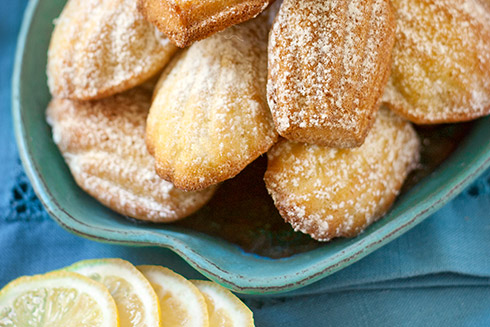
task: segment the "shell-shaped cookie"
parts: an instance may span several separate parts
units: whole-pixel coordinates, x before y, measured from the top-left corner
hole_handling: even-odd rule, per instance
[[[156,222],[171,222],[189,215],[205,204],[213,195],[215,186],[199,192],[187,192],[177,189],[170,183],[160,178],[154,171],[154,159],[147,151],[145,144],[145,124],[151,100],[151,90],[141,87],[102,100],[81,102],[67,99],[53,99],[47,110],[47,118],[52,128],[54,141],[58,146],[79,186],[103,204],[120,213],[134,218]]]
[[[362,144],[375,118],[379,101],[389,76],[391,51],[394,42],[395,28],[394,14],[389,0],[358,0],[336,1],[313,0],[309,1],[297,0],[284,0],[271,32],[269,44],[269,62],[268,99],[279,134],[290,140],[342,148],[358,146]]]
[[[392,0],[397,16],[396,40],[393,55],[392,73],[383,99],[391,109],[408,119],[419,124],[433,124],[466,121],[490,114],[490,2],[481,0]]]
[[[233,177],[259,156],[267,151],[277,140],[277,136],[266,98],[267,54],[267,23],[262,17],[240,25],[237,25],[193,45],[175,57],[165,70],[156,88],[147,124],[147,147],[155,157],[157,173],[163,178],[174,183],[177,187],[188,190],[201,189]]]
[[[361,147],[352,149],[337,149],[282,140],[268,152],[268,168],[265,175],[266,185],[282,217],[296,229],[320,241],[327,241],[336,237],[352,237],[357,235],[367,226],[385,214],[394,201],[407,175],[417,164],[419,157],[419,141],[415,131],[409,123],[383,107],[379,112],[375,124]]]
[[[225,0],[213,1],[191,0],[139,0],[139,9],[144,16],[161,31],[167,35],[171,41],[180,47],[185,47],[190,45],[194,42],[205,38],[230,26],[243,22],[256,16],[264,10],[273,0]]]
[[[170,59],[177,49],[173,44],[148,22],[144,18],[137,10],[137,0],[69,0],[59,18],[55,21],[56,25],[50,42],[47,71],[50,91],[56,97],[84,100],[103,98],[129,89],[140,84],[160,71]]]

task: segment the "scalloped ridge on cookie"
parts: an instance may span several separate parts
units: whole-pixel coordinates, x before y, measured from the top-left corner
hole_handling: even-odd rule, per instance
[[[157,173],[163,178],[186,190],[194,190],[201,189],[233,177],[272,146],[278,139],[266,98],[267,60],[267,44],[268,24],[265,15],[253,20],[227,29],[193,45],[174,58],[164,72],[156,88],[148,119],[146,139],[149,151],[155,156]]]
[[[327,241],[337,237],[354,237],[386,213],[393,203],[403,183],[410,171],[416,167],[419,159],[419,139],[410,123],[383,107],[379,112],[375,124],[361,147],[350,149],[337,149],[282,140],[268,152],[268,166],[265,176],[266,185],[282,217],[293,226],[295,230],[308,234],[313,238],[320,241]]]
[[[379,102],[389,75],[391,51],[394,43],[395,29],[395,19],[393,10],[388,0],[364,0],[334,1],[314,0],[310,1],[294,0],[285,0],[276,18],[271,32],[269,44],[269,64],[268,99],[278,133],[289,140],[342,148],[355,147],[361,145],[373,123],[379,106]]]
[[[59,18],[55,20],[55,27],[49,47],[47,71],[49,88],[53,96],[60,98],[67,98],[79,100],[87,100],[98,99],[122,92],[142,83],[156,74],[166,65],[177,49],[174,45],[143,17],[137,10],[137,0],[69,0]]]
[[[145,124],[151,100],[151,89],[139,87],[129,91],[101,100],[83,102],[66,99],[53,99],[47,108],[47,120],[52,127],[53,137],[79,186],[103,204],[120,213],[137,219],[155,222],[171,222],[190,215],[204,205],[214,194],[215,186],[199,192],[184,192],[158,176],[154,170],[154,159],[147,151],[145,144]]]

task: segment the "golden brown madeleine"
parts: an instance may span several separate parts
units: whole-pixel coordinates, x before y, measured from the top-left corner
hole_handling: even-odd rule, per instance
[[[264,10],[273,0],[209,0],[205,1],[199,0],[139,0],[138,5],[139,9],[148,20],[164,33],[179,47],[185,47],[190,45],[195,41],[203,39],[230,26],[246,21],[256,16]]]
[[[103,98],[129,89],[140,84],[160,71],[170,59],[177,49],[172,43],[149,23],[143,17],[137,10],[137,0],[69,0],[60,16],[56,21],[56,25],[52,36],[49,51],[47,72],[48,76],[48,83],[52,94],[57,97],[85,100]]]
[[[266,99],[267,57],[267,25],[263,17],[228,29],[193,45],[175,57],[165,70],[157,86],[148,120],[146,137],[148,148],[155,157],[157,173],[163,178],[174,183],[177,187],[187,190],[201,189],[233,177],[259,156],[267,151],[277,140],[277,135]]]
[[[372,125],[379,107],[378,102],[383,92],[389,74],[391,50],[394,42],[395,24],[393,11],[388,0],[358,0],[336,1],[313,0],[309,1],[295,0],[285,0],[275,21],[271,33],[269,44],[269,64],[268,99],[279,134],[290,140],[343,148],[360,146]]]
[[[65,99],[53,99],[47,110],[47,119],[52,127],[54,140],[60,149],[78,185],[103,204],[120,213],[134,218],[156,222],[171,222],[189,215],[205,204],[214,193],[214,187],[198,192],[185,192],[175,188],[172,184],[161,179],[154,171],[154,159],[147,151],[144,140],[146,119],[150,105],[151,91],[143,86],[102,100],[84,102]]]
[[[486,0],[392,0],[397,16],[397,37],[394,48],[392,73],[383,99],[391,109],[408,119],[418,124],[433,124],[466,121],[490,114],[490,5]]]
[[[379,111],[375,124],[361,147],[352,149],[337,149],[282,140],[268,152],[268,168],[265,175],[266,185],[282,217],[296,229],[320,241],[327,241],[336,237],[352,237],[357,235],[367,226],[385,214],[392,204],[409,172],[416,166],[419,158],[419,141],[415,131],[409,123],[384,108]]]

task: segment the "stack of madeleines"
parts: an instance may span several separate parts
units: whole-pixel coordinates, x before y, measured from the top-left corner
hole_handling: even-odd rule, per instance
[[[46,113],[54,138],[78,184],[99,201],[124,215],[151,222],[172,222],[192,214],[211,198],[218,184],[235,176],[259,156],[267,153],[268,161],[265,183],[280,213],[294,228],[322,242],[337,237],[352,237],[386,213],[394,201],[406,177],[418,164],[420,142],[411,124],[435,124],[466,121],[490,114],[490,4],[484,0],[286,0],[212,0],[68,0],[52,35],[47,69],[49,86],[53,97]]]

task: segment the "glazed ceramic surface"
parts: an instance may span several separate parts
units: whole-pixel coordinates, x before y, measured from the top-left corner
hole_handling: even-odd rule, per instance
[[[54,20],[62,10],[65,0],[30,0],[19,39],[13,83],[13,114],[17,140],[23,164],[37,194],[50,215],[63,227],[83,237],[99,241],[136,246],[159,246],[171,249],[196,269],[208,277],[235,291],[244,293],[263,294],[277,293],[296,289],[314,282],[353,263],[409,230],[455,196],[490,165],[490,119],[486,118],[461,128],[465,131],[453,153],[435,170],[401,195],[387,216],[370,227],[357,238],[336,240],[327,244],[319,244],[302,235],[295,233],[284,223],[273,209],[261,182],[262,163],[255,164],[241,179],[247,181],[255,181],[246,174],[255,176],[257,183],[247,188],[234,187],[233,182],[225,186],[216,200],[192,217],[177,225],[141,224],[121,216],[103,206],[82,191],[75,183],[51,137],[51,131],[45,120],[45,109],[50,99],[45,74],[48,47]],[[233,203],[233,208],[225,211],[219,203],[220,198]],[[242,194],[230,195],[234,188]],[[440,139],[445,139],[444,133],[451,133],[445,128]]]

